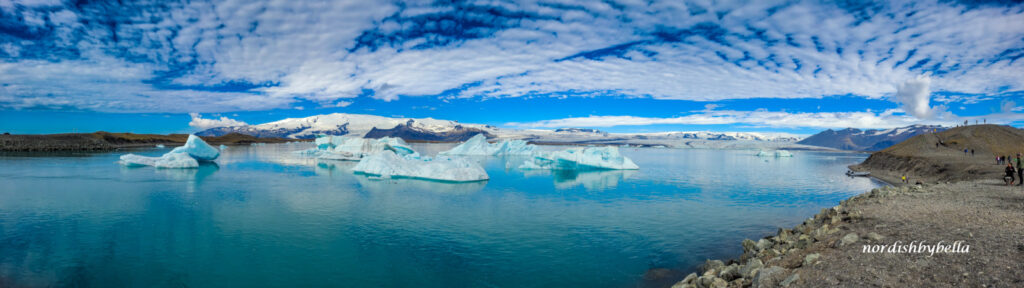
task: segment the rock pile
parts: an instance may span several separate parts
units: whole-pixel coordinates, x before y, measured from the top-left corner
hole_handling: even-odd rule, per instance
[[[912,186],[875,188],[869,192],[852,197],[831,208],[827,208],[792,229],[779,229],[775,236],[769,236],[756,241],[747,239],[742,242],[743,254],[739,259],[726,262],[719,260],[707,260],[700,268],[701,273],[692,273],[671,287],[675,288],[746,287],[787,287],[800,283],[799,268],[812,266],[822,260],[822,250],[855,244],[863,239],[856,233],[840,233],[845,223],[860,221],[864,217],[860,210],[847,208],[857,201],[876,201],[896,195],[921,192],[924,187],[918,185]],[[871,231],[864,239],[874,242],[880,241],[885,237]]]

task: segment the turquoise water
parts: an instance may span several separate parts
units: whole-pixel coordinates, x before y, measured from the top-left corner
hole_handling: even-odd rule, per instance
[[[201,287],[299,287],[322,286],[369,287],[617,287],[658,286],[672,279],[648,279],[643,276],[651,268],[670,268],[680,277],[705,259],[736,257],[741,251],[740,240],[774,233],[777,227],[791,227],[822,208],[880,185],[868,179],[844,177],[845,166],[863,161],[865,154],[796,151],[794,158],[756,158],[753,151],[718,150],[622,149],[642,168],[638,171],[572,172],[525,172],[515,169],[522,159],[478,158],[492,178],[485,182],[458,184],[402,179],[380,180],[350,173],[354,162],[319,161],[295,156],[288,152],[312,147],[309,143],[229,147],[215,164],[184,170],[123,167],[115,163],[122,153],[2,155],[0,164],[0,286]],[[451,144],[413,144],[420,153],[431,154],[449,148]],[[170,149],[149,149],[130,152],[157,156]]]

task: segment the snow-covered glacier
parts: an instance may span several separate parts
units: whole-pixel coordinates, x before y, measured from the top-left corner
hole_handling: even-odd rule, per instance
[[[189,135],[185,145],[175,148],[159,157],[152,157],[133,154],[128,154],[120,156],[120,162],[126,166],[153,166],[159,168],[198,168],[198,161],[214,161],[219,155],[219,150],[211,146],[200,138],[194,135]]]
[[[519,168],[522,169],[577,170],[600,169],[629,170],[635,170],[639,168],[632,160],[620,154],[618,148],[613,146],[606,146],[604,147],[596,147],[574,148],[558,151],[540,151],[533,153],[531,159],[524,162]]]
[[[294,153],[310,156],[314,156],[321,159],[338,160],[346,160],[357,161],[369,155],[377,154],[386,151],[390,151],[402,156],[411,155],[419,155],[405,142],[399,138],[385,137],[378,139],[367,139],[358,137],[319,135],[315,140],[316,148],[298,151]]]
[[[458,182],[467,182],[487,180],[489,177],[484,169],[477,163],[461,158],[452,158],[441,156],[435,158],[423,157],[413,154],[401,156],[391,151],[385,151],[363,157],[357,165],[353,167],[353,172],[386,177],[397,177]]]
[[[463,143],[447,151],[440,152],[439,155],[470,155],[493,156],[516,155],[530,155],[537,151],[537,146],[530,144],[522,140],[506,140],[495,143],[491,143],[487,142],[487,138],[482,134],[477,134]]]
[[[183,146],[177,147],[171,150],[170,153],[185,153],[199,161],[214,161],[219,155],[219,150],[211,146],[196,135],[189,135],[189,136],[186,142]]]

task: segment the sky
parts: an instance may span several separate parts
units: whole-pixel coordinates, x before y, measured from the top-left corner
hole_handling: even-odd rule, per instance
[[[191,132],[214,127],[263,123],[287,118],[332,113],[354,113],[401,117],[428,117],[520,129],[595,128],[610,132],[707,131],[774,131],[804,134],[835,128],[889,128],[917,124],[955,125],[966,120],[1024,127],[1024,5],[1006,1],[626,1],[622,0],[496,1],[308,1],[295,0],[159,1],[110,1],[0,0],[0,132],[43,133],[106,131],[146,133]]]

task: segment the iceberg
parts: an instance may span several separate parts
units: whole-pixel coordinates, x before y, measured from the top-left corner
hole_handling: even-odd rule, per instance
[[[440,152],[439,155],[471,155],[492,156],[515,155],[531,155],[537,150],[537,146],[530,144],[522,140],[507,140],[496,143],[488,143],[486,137],[482,134],[477,134],[465,142],[447,151]]]
[[[185,153],[174,152],[164,154],[160,157],[151,157],[132,154],[128,154],[120,156],[121,163],[126,166],[153,166],[159,168],[198,168],[199,165],[197,160]]]
[[[166,148],[164,144],[158,144],[154,146],[156,147],[154,148]]]
[[[601,147],[572,148],[560,151],[542,152],[536,152],[532,155],[532,159],[526,161],[518,168],[526,170],[599,170],[603,169],[614,170],[635,170],[639,168],[632,160],[620,154],[618,148],[613,146]]]
[[[310,149],[297,151],[293,152],[301,155],[312,156],[322,159],[335,160],[348,160],[357,161],[369,155],[377,154],[382,152],[389,151],[401,156],[413,155],[419,156],[406,142],[399,138],[385,137],[378,139],[368,139],[356,137],[344,136],[334,136],[320,135],[315,140],[316,147]]]
[[[219,150],[211,146],[200,138],[194,135],[189,135],[189,136],[184,146],[177,147],[170,151],[170,153],[185,153],[187,154],[196,160],[203,161],[214,161],[219,155]]]
[[[774,155],[776,156],[774,157],[793,157],[793,153],[792,155],[789,151],[783,150],[776,150]]]
[[[767,157],[772,155],[763,150],[759,150],[759,151],[756,155],[756,156],[761,157]]]
[[[229,147],[223,144],[221,144],[220,146],[219,144],[219,149],[222,150],[224,150],[228,148]]]
[[[451,158],[442,156],[434,158],[411,155],[400,156],[392,151],[385,151],[363,157],[353,168],[353,172],[364,174],[380,176],[386,178],[408,178],[432,180],[455,182],[467,182],[487,180],[490,178],[484,169],[478,164],[463,158]]]

